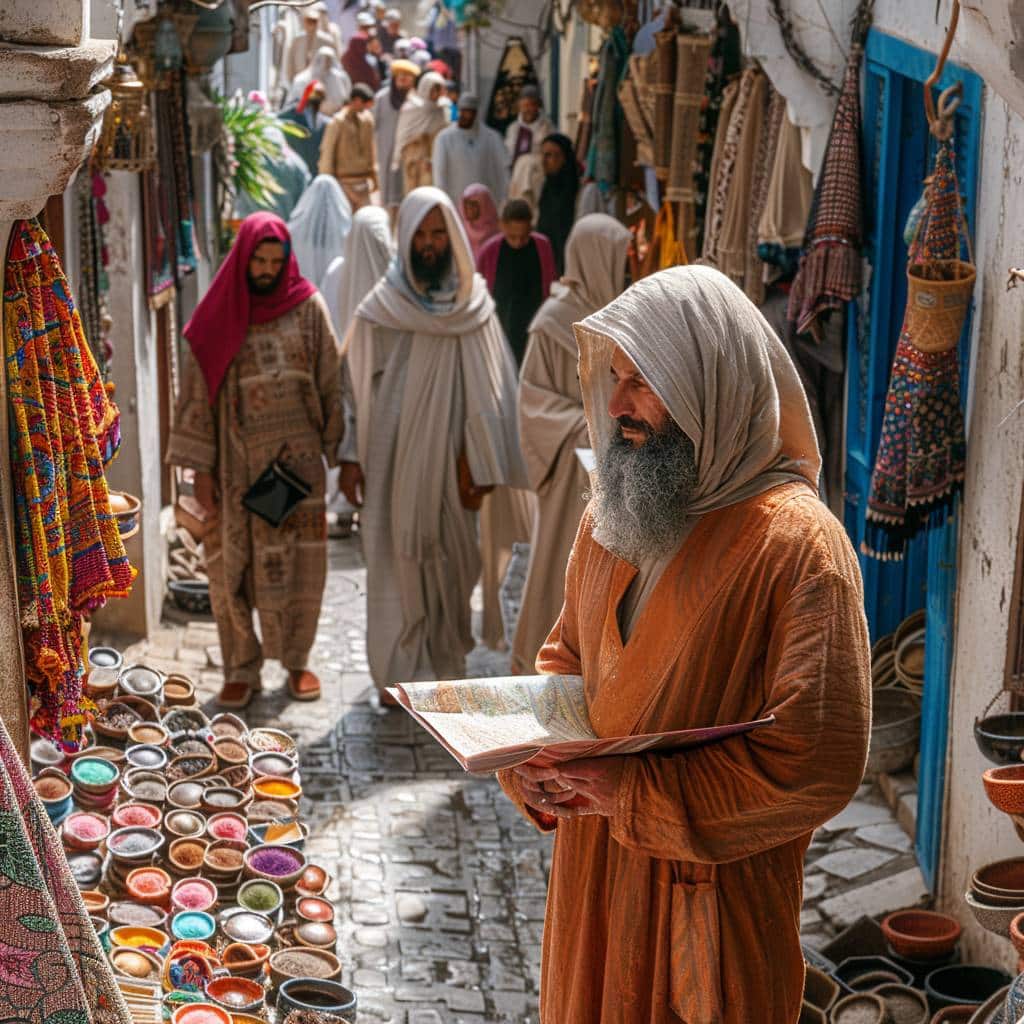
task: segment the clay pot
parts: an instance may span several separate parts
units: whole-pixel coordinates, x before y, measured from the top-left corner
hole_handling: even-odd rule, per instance
[[[929,1024],[931,1014],[925,996],[914,988],[898,984],[885,984],[874,989],[874,994],[882,999],[894,1024]]]
[[[188,707],[194,705],[196,688],[194,683],[184,675],[178,674],[171,674],[165,678],[163,690],[163,702],[165,708]]]
[[[259,1013],[264,1005],[264,988],[257,982],[238,977],[216,978],[206,984],[206,995],[218,1005],[232,1012]]]
[[[223,949],[222,960],[223,965],[231,974],[246,977],[255,977],[261,973],[270,956],[270,947],[262,944],[232,943]]]
[[[1008,814],[1024,814],[1024,764],[999,766],[986,770],[982,775],[985,791],[990,801],[998,810]]]
[[[939,959],[952,951],[961,933],[961,926],[955,919],[947,915],[925,910],[909,909],[890,914],[881,922],[882,930],[892,950],[901,956],[913,959]]]
[[[273,844],[265,844],[245,851],[244,860],[244,868],[247,877],[264,879],[273,882],[286,891],[292,888],[301,877],[307,866],[305,855],[292,847]],[[269,873],[257,866],[270,851],[294,864],[294,869],[276,874]]]
[[[204,865],[206,855],[209,845],[206,840],[198,838],[180,838],[172,841],[168,849],[168,860],[176,870],[190,873],[199,871]]]
[[[141,802],[130,802],[119,805],[111,814],[111,821],[115,828],[135,827],[160,828],[163,816],[161,809],[155,805]]]
[[[144,867],[132,870],[127,876],[125,887],[130,898],[141,904],[166,907],[169,902],[172,886],[172,881],[167,872],[157,867]]]
[[[286,981],[292,978],[318,978],[326,980],[333,980],[341,977],[341,964],[336,955],[324,950],[303,948],[282,949],[269,957],[270,983],[272,989],[277,989]]]

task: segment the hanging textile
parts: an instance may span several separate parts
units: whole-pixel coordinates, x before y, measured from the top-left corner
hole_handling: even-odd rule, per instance
[[[856,43],[851,49],[822,167],[814,197],[800,264],[791,290],[788,316],[795,322],[798,333],[810,333],[817,341],[823,336],[823,321],[833,311],[841,308],[859,293],[861,284],[861,244],[862,236],[860,67],[863,51]]]
[[[648,58],[638,56],[634,54],[629,59],[628,71],[619,88],[619,100],[626,121],[635,139],[637,164],[647,167],[654,167],[653,121],[647,103],[649,92],[646,78]]]
[[[676,77],[676,31],[671,29],[655,33],[655,47],[649,67],[650,90],[653,96],[654,110],[653,133],[655,172],[659,181],[666,182],[670,171],[674,108],[673,99]]]
[[[693,252],[702,251],[713,154],[715,149],[725,86],[728,81],[739,74],[741,67],[739,31],[731,18],[727,4],[718,3],[710,53],[705,74],[704,93],[701,105],[698,140],[695,155],[693,185],[695,193],[694,210],[696,233]]]
[[[644,277],[662,270],[678,265],[684,265],[688,263],[687,253],[682,240],[678,238],[671,203],[667,201],[660,208],[656,217],[650,243],[641,268],[640,276]]]
[[[534,66],[522,38],[510,37],[506,42],[496,74],[486,117],[486,124],[504,135],[508,127],[518,117],[518,102],[521,89],[527,85],[540,86]]]
[[[618,101],[618,86],[627,66],[628,54],[628,45],[624,31],[617,26],[608,35],[602,47],[593,110],[592,138],[586,168],[586,176],[594,179],[604,192],[614,187],[619,177],[619,148],[623,123],[622,109]]]
[[[30,720],[34,729],[70,750],[77,749],[85,719],[81,686],[84,667],[83,619],[109,598],[128,596],[135,573],[128,561],[110,505],[104,469],[119,448],[119,412],[108,395],[85,340],[79,315],[55,250],[37,220],[18,222],[13,230],[4,279],[4,349],[6,366],[19,596],[30,698]]]
[[[582,166],[586,164],[592,138],[593,118],[593,109],[597,83],[596,76],[590,76],[582,83],[582,88],[574,147],[577,160]]]
[[[109,339],[111,324],[107,299],[109,284],[107,272],[108,254],[104,237],[104,227],[109,220],[109,213],[105,204],[106,182],[102,174],[83,167],[76,178],[73,191],[77,212],[79,246],[78,257],[79,274],[78,305],[84,333],[103,379],[108,379],[111,348]]]
[[[676,72],[674,90],[670,161],[666,197],[670,201],[687,204],[691,207],[682,219],[693,226],[692,204],[695,198],[693,178],[696,157],[705,80],[712,44],[712,37],[707,35],[682,34],[676,37]]]
[[[901,559],[907,542],[923,529],[942,525],[964,480],[966,445],[960,390],[960,365],[958,344],[971,299],[975,277],[951,142],[940,143],[932,176],[926,184],[924,212],[908,257],[908,298],[904,320],[893,364],[868,504],[863,552],[881,560]],[[961,246],[967,249],[968,260],[961,259]]]
[[[34,789],[4,724],[0,721],[0,880],[4,898],[0,912],[0,1020],[22,1024],[124,1024],[132,1019],[87,912],[62,850],[61,843]]]

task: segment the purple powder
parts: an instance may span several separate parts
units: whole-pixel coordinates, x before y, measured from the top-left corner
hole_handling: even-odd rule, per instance
[[[282,876],[289,875],[300,868],[302,861],[297,855],[280,848],[268,848],[255,851],[250,858],[250,864],[257,870],[267,875]]]

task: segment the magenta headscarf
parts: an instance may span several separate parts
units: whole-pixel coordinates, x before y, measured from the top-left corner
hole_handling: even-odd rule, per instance
[[[360,83],[364,84],[376,91],[380,86],[380,76],[377,70],[367,59],[369,36],[364,32],[360,31],[353,35],[347,46],[341,62],[353,84]]]
[[[473,254],[474,262],[478,260],[480,250],[485,242],[499,232],[499,216],[495,201],[489,188],[483,184],[475,183],[466,188],[459,201],[459,212],[469,239]],[[470,222],[467,216],[465,205],[467,200],[475,200],[480,207],[480,215],[475,222]]]
[[[284,315],[316,292],[314,285],[301,275],[291,244],[291,237],[285,222],[270,211],[250,214],[242,223],[234,244],[184,329],[184,333],[206,381],[210,404],[214,404],[228,367],[243,346],[249,325],[266,323]],[[249,259],[262,241],[277,241],[285,244],[287,261],[277,286],[268,295],[256,295],[250,289],[247,275]]]

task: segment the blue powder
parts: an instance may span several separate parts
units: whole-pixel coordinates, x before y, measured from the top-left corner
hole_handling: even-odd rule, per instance
[[[172,929],[175,935],[183,939],[207,939],[214,933],[214,926],[211,918],[207,915],[197,912],[184,912],[175,916],[172,923]]]

